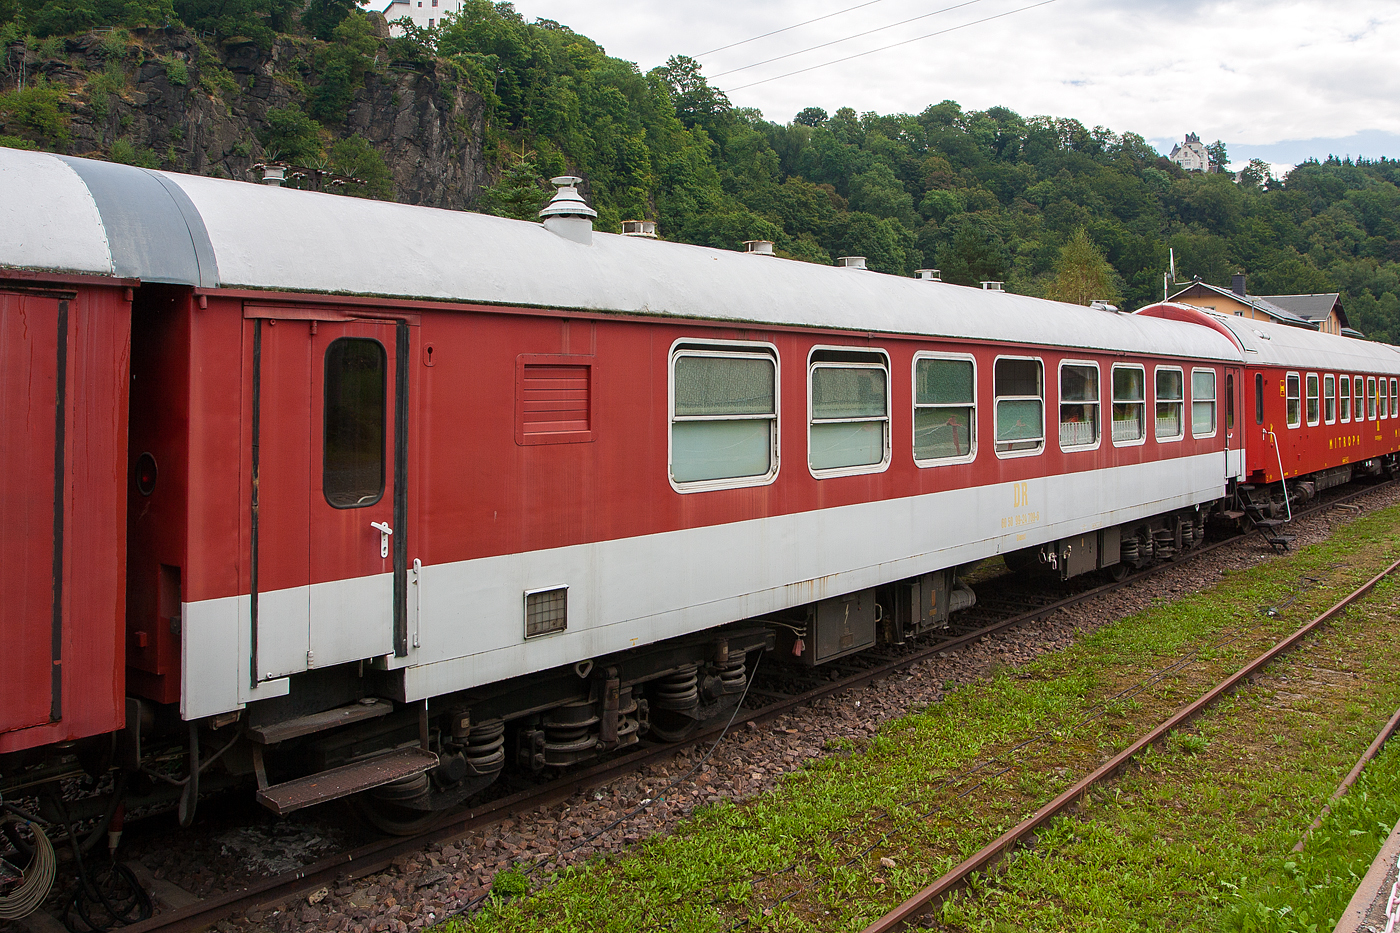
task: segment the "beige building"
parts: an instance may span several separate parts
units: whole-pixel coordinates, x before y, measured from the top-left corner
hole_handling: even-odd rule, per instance
[[[1233,277],[1232,287],[1227,289],[1197,280],[1171,296],[1168,300],[1245,318],[1271,321],[1341,335],[1359,337],[1364,336],[1351,328],[1343,310],[1338,293],[1299,295],[1253,296],[1246,292],[1246,275],[1238,274]]]

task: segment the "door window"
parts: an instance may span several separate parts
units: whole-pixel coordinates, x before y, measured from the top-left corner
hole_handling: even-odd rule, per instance
[[[383,496],[385,475],[385,438],[387,383],[387,356],[383,345],[372,339],[347,337],[334,340],[326,350],[324,382],[325,405],[324,411],[323,493],[328,504],[336,508],[358,508],[375,504]]]

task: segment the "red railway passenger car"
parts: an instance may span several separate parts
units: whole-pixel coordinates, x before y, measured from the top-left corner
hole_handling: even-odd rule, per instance
[[[541,225],[0,149],[0,186],[32,191],[0,240],[0,275],[8,285],[72,290],[93,308],[68,341],[104,361],[94,388],[70,392],[67,418],[95,436],[75,467],[92,473],[90,526],[64,535],[86,577],[67,579],[64,599],[102,608],[78,619],[110,666],[82,688],[103,716],[82,728],[98,736],[122,726],[122,692],[131,695],[124,761],[140,760],[163,735],[188,746],[187,817],[203,774],[255,775],[263,802],[280,812],[357,791],[385,826],[403,827],[480,789],[510,763],[529,768],[566,765],[653,733],[678,737],[736,703],[760,654],[775,647],[792,663],[818,664],[937,627],[972,599],[957,570],[998,554],[1013,564],[1048,563],[1063,577],[1163,559],[1201,539],[1208,513],[1228,507],[1238,481],[1271,482],[1244,399],[1255,372],[1288,378],[1226,322],[1176,308],[1134,316],[870,272],[593,232],[588,209],[566,179]],[[1389,374],[1382,350],[1344,340],[1298,368],[1309,413],[1308,372]],[[45,476],[42,467],[10,508],[40,509]],[[31,643],[31,624],[5,609],[3,641]],[[25,762],[0,756],[0,787],[21,782]],[[22,437],[20,401],[6,401],[5,438]],[[1396,450],[1394,439],[1365,449],[1369,460]],[[48,542],[41,531],[22,549],[28,560]],[[31,583],[6,576],[4,597]]]

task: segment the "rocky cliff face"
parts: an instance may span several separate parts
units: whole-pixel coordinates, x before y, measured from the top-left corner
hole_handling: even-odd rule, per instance
[[[0,135],[35,143],[41,148],[77,155],[131,162],[176,171],[255,181],[252,165],[269,159],[263,144],[270,110],[300,108],[317,80],[313,43],[282,40],[266,52],[248,40],[217,44],[181,30],[152,30],[131,34],[121,31],[47,40],[36,49],[17,43],[7,48],[0,75],[0,127]],[[319,134],[325,152],[338,140],[357,135],[366,140],[388,168],[394,201],[455,209],[471,208],[488,178],[482,152],[485,107],[479,96],[453,82],[441,80],[434,65],[396,66],[377,62],[354,92],[343,124],[324,127]]]

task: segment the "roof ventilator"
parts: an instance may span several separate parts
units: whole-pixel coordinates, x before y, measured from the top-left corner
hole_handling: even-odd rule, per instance
[[[1096,299],[1091,301],[1089,306],[1092,310],[1116,312],[1120,309],[1106,300]]]
[[[623,220],[622,225],[622,235],[627,236],[654,239],[658,239],[657,225],[655,221],[639,220]]]
[[[545,228],[562,237],[589,246],[593,230],[592,221],[598,213],[588,206],[576,188],[584,180],[576,176],[558,176],[550,180],[559,189],[550,202],[539,213]]]
[[[269,186],[280,187],[286,179],[287,163],[257,163],[251,166],[250,171],[261,173],[261,179],[264,184]]]
[[[853,269],[866,270],[866,257],[862,256],[843,256],[836,259],[836,266],[840,268],[848,268]]]
[[[1003,292],[1003,281],[982,281],[981,284],[982,289],[986,291]]]
[[[928,281],[941,282],[941,270],[937,269],[920,269],[916,272],[920,280]]]
[[[763,240],[747,240],[742,243],[746,253],[757,255],[774,256],[774,245],[773,241]]]

